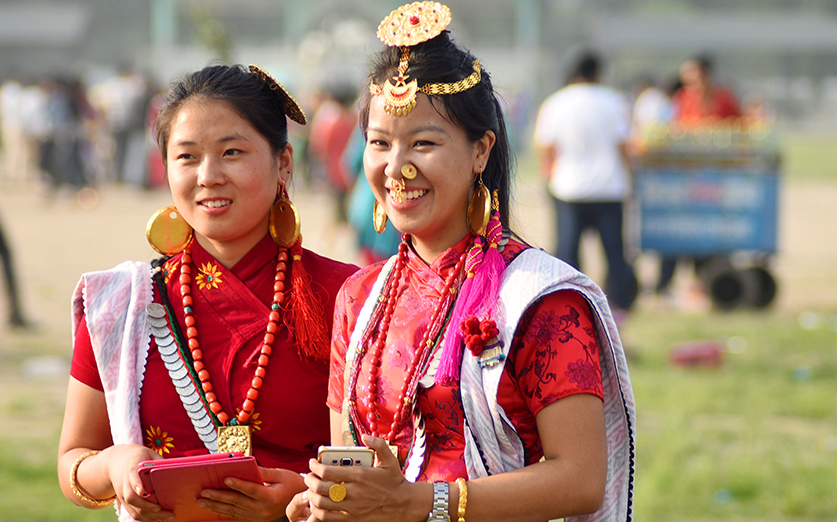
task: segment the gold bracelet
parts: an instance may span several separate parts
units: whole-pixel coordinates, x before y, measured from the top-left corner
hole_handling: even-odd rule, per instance
[[[465,479],[460,477],[456,479],[456,483],[459,488],[458,513],[458,522],[465,522],[465,513],[467,501],[467,484]]]
[[[98,450],[91,450],[79,456],[73,465],[70,471],[69,483],[72,491],[78,498],[87,504],[96,507],[104,507],[113,503],[117,499],[116,495],[106,500],[99,500],[91,498],[82,491],[77,481],[77,477],[78,469],[82,461],[89,457],[101,452]]]

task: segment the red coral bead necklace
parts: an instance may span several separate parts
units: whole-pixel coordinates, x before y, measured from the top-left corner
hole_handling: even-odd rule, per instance
[[[418,370],[425,367],[440,333],[444,326],[447,312],[454,301],[467,253],[470,248],[466,248],[451,272],[447,277],[439,300],[434,309],[429,322],[414,353],[400,390],[396,408],[388,431],[383,438],[391,445],[402,428],[405,420],[413,404],[415,392],[422,373]],[[368,400],[364,401],[368,409],[365,421],[370,434],[376,437],[382,437],[378,424],[380,418],[378,381],[383,353],[392,317],[398,297],[398,292],[406,263],[409,238],[405,233],[393,270],[391,278],[392,284],[386,286],[379,299],[385,302],[378,332],[370,351]],[[354,424],[362,427],[357,410],[357,382],[361,367],[366,343],[362,341],[357,353],[356,362],[350,376],[349,387],[351,395],[349,403]],[[367,327],[366,332],[374,330],[376,321],[374,316]],[[366,342],[370,336],[367,332],[364,336]]]
[[[255,373],[240,410],[235,417],[231,417],[217,400],[208,370],[203,363],[201,346],[198,337],[198,330],[192,307],[193,299],[191,295],[192,265],[192,243],[183,251],[179,279],[186,331],[187,344],[192,356],[194,370],[198,377],[207,402],[210,409],[222,425],[219,429],[219,453],[230,451],[240,451],[246,454],[251,454],[250,433],[247,423],[252,415],[265,377],[281,315],[280,310],[285,298],[285,282],[288,272],[288,249],[280,247],[278,255],[274,280],[274,295]],[[224,436],[224,429],[228,427],[233,427],[236,431],[235,435]]]

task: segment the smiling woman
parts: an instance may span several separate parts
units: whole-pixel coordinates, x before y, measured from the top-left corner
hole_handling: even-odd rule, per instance
[[[392,12],[379,26],[378,37],[387,45],[377,57],[361,107],[361,126],[366,136],[364,171],[376,198],[375,226],[379,231],[389,220],[404,236],[396,257],[363,269],[345,281],[336,301],[328,402],[332,412],[332,444],[365,445],[377,451],[375,468],[327,466],[313,460],[305,480],[309,491],[296,496],[287,511],[289,519],[439,521],[532,521],[554,519],[597,521],[630,521],[634,407],[624,354],[605,295],[593,282],[566,264],[527,245],[509,229],[510,154],[503,114],[490,78],[478,60],[454,43],[445,29],[452,18],[447,7],[435,2],[415,2]]]
[[[400,232],[412,234],[413,246],[422,259],[431,260],[467,234],[468,230],[465,215],[475,174],[481,174],[496,140],[494,132],[488,129],[476,143],[470,140],[463,129],[456,125],[422,93],[417,96],[415,109],[403,117],[393,118],[384,109],[385,99],[379,96],[370,101],[367,129],[367,145],[364,156],[364,169],[377,200],[381,202],[390,220]],[[403,165],[411,165],[416,174],[408,179],[402,172]]]
[[[280,153],[274,155],[267,140],[225,101],[206,99],[195,99],[184,104],[173,122],[167,153],[167,174],[174,203],[184,218],[195,230],[198,242],[225,266],[232,266],[266,235],[270,207],[276,197],[278,187],[288,182],[293,166],[292,146],[288,143]]]
[[[108,271],[83,274],[73,298],[74,352],[58,461],[60,485],[68,499],[87,508],[101,508],[116,501],[120,520],[164,520],[172,515],[172,506],[160,506],[147,495],[136,468],[142,460],[235,451],[253,454],[260,464],[263,483],[227,478],[224,489],[205,490],[195,504],[207,510],[206,518],[222,515],[241,520],[270,521],[281,518],[291,496],[305,488],[299,475],[320,444],[328,441],[328,411],[325,405],[331,313],[339,285],[357,268],[321,257],[302,248],[296,209],[287,198],[286,185],[293,171],[293,151],[287,140],[287,117],[303,125],[306,117],[285,88],[256,66],[211,66],[174,82],[157,120],[157,133],[174,205],[158,212],[149,223],[148,240],[164,256],[150,265],[128,261]],[[312,285],[308,274],[316,274],[316,285]]]

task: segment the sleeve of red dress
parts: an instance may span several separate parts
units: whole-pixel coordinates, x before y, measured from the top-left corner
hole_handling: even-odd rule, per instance
[[[102,391],[104,390],[101,380],[95,358],[88,328],[87,329],[86,315],[82,315],[81,320],[77,329],[74,341],[73,355],[71,364],[70,375],[77,380],[90,387]]]
[[[582,295],[574,290],[563,290],[543,297],[529,308],[517,328],[506,366],[507,375],[514,381],[530,411],[535,415],[542,409],[553,402],[569,395],[587,393],[603,398],[599,351],[590,307]]]
[[[332,325],[332,336],[328,385],[327,406],[335,412],[341,412],[344,393],[344,373],[346,353],[350,337],[348,318],[347,285],[343,285],[336,298],[334,309],[334,319]]]

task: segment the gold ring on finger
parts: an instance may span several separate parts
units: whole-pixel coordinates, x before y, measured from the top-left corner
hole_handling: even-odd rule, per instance
[[[346,488],[341,484],[337,483],[330,486],[329,490],[328,495],[331,500],[335,502],[341,502],[346,498],[347,494]]]

